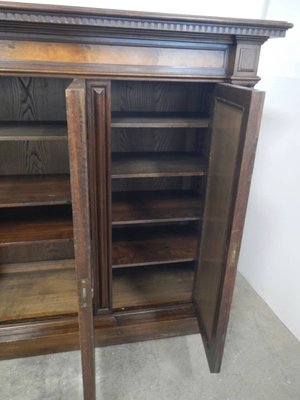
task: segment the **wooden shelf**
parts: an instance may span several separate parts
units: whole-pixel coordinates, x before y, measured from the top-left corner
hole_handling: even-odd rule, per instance
[[[141,229],[137,228],[118,228],[113,231],[112,256],[112,263],[114,268],[118,268],[144,266],[156,264],[165,264],[177,262],[186,262],[195,260],[197,253],[197,230],[188,226],[176,226],[172,225],[168,227],[149,227]]]
[[[133,308],[150,307],[171,304],[179,304],[192,302],[192,293],[194,273],[192,266],[188,264],[173,265],[154,267],[146,267],[142,269],[126,269],[114,270],[113,285],[113,308],[116,310],[121,310]]]
[[[27,141],[62,140],[67,140],[67,126],[65,122],[0,122],[0,141]]]
[[[193,176],[201,176],[206,174],[203,162],[200,156],[194,153],[114,153],[112,156],[112,178],[136,178],[159,177]]]
[[[15,243],[56,240],[73,239],[73,230],[71,213],[70,209],[54,207],[47,207],[37,209],[33,208],[3,210],[0,215],[1,216],[0,233],[0,246]]]
[[[209,124],[209,118],[200,118],[194,115],[196,114],[189,115],[185,115],[165,113],[141,113],[137,114],[119,113],[114,113],[112,117],[111,127],[114,128],[207,128]]]
[[[60,260],[52,261],[31,263],[3,264],[0,265],[0,323],[4,322],[40,318],[44,318],[77,313],[77,295],[74,260]]]
[[[0,208],[7,207],[18,207],[44,205],[54,205],[71,203],[70,182],[69,175],[23,175],[21,176],[2,176],[0,179]]]
[[[190,191],[162,191],[121,192],[113,193],[112,198],[112,226],[131,224],[152,223],[158,222],[185,221],[201,220],[203,205],[201,199],[197,193]]]
[[[49,207],[33,207],[4,209],[0,211],[0,218],[1,222],[0,227],[0,263],[10,263],[38,261],[53,259],[68,259],[74,257],[74,251],[73,234],[71,210],[71,206],[53,206]]]

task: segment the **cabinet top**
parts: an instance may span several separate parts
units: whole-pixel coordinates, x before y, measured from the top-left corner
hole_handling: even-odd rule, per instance
[[[0,2],[0,38],[5,39],[16,38],[19,34],[21,38],[33,38],[42,40],[77,41],[95,42],[99,36],[111,35],[115,37],[120,35],[124,38],[136,37],[138,32],[140,39],[151,38],[160,38],[164,40],[177,37],[198,39],[229,38],[236,36],[261,38],[263,40],[276,37],[284,37],[286,31],[294,25],[283,21],[260,20],[196,16],[130,11],[113,10],[78,7],[21,3]]]

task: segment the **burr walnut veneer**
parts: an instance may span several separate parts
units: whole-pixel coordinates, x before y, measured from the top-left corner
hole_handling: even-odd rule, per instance
[[[261,45],[269,38],[283,37],[291,25],[285,22],[200,17],[0,2],[0,342],[0,358],[6,359],[82,348],[84,399],[95,400],[94,347],[201,332],[211,372],[220,370],[262,109],[264,94],[251,88],[258,82],[257,69]]]

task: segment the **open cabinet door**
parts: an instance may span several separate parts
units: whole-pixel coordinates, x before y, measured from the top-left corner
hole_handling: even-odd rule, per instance
[[[218,84],[213,99],[213,113],[211,127],[211,144],[201,242],[198,261],[199,260],[194,287],[193,298],[211,372],[219,372],[221,364],[237,266],[251,178],[264,98],[264,93],[251,89],[225,84]]]
[[[90,218],[89,203],[87,141],[86,95],[85,80],[74,80],[66,90],[68,132],[70,160],[73,218],[73,223],[75,250],[75,260],[79,303],[78,312],[80,344],[81,348],[84,400],[95,400],[95,367],[94,344],[93,309],[92,288],[91,251]]]

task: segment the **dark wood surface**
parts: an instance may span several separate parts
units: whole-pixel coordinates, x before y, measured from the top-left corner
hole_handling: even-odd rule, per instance
[[[112,200],[112,226],[131,224],[137,224],[159,222],[182,221],[186,221],[201,220],[203,205],[201,198],[198,193],[190,191],[165,191],[164,190],[151,192],[147,191],[135,192],[121,192],[113,193]]]
[[[70,182],[69,175],[58,174],[56,175],[23,175],[4,176],[0,177],[0,207],[20,207],[31,206],[52,205],[67,204],[71,203]]]
[[[41,207],[7,208],[0,210],[0,216],[1,220],[0,229],[0,263],[11,263],[50,260],[54,260],[74,257],[73,229],[70,206],[54,206],[52,207]]]
[[[192,290],[194,275],[193,268],[189,265],[181,264],[175,265],[148,267],[137,269],[132,268],[115,270],[113,276],[113,308],[116,310],[123,310],[135,308],[172,304],[190,303],[192,299]]]
[[[190,176],[201,176],[206,174],[204,165],[201,157],[192,153],[188,154],[178,153],[114,153],[112,156],[112,178],[136,178],[159,177]]]
[[[111,100],[112,116],[123,115],[145,115],[143,116],[158,115],[170,116],[179,115],[192,115],[197,117],[202,116],[208,116],[210,109],[210,103],[209,99],[214,87],[211,83],[164,81],[157,81],[145,78],[142,80],[112,80],[112,96]]]
[[[94,337],[92,278],[91,251],[91,234],[90,215],[88,157],[87,119],[86,110],[86,82],[83,80],[74,80],[66,91],[68,131],[70,159],[71,184],[75,250],[76,276],[79,331],[79,337],[81,354],[84,400],[96,400]]]
[[[131,178],[123,179],[121,178],[112,180],[112,189],[113,193],[124,192],[142,192],[140,191],[152,192],[159,191],[157,192],[168,191],[198,191],[203,194],[204,189],[203,188],[204,186],[205,176],[201,177],[162,177],[147,179],[141,179]]]
[[[264,96],[263,92],[227,85],[218,85],[214,102],[214,111],[212,119],[211,145],[210,160],[208,172],[206,197],[198,267],[195,282],[193,298],[196,304],[196,308],[211,371],[216,372],[220,371],[236,271],[238,257],[246,208],[251,176]]]
[[[95,338],[97,346],[115,345],[118,344],[146,340],[199,333],[199,328],[192,304],[185,304],[187,305],[162,307],[148,310],[141,310],[126,312],[122,312],[107,316],[95,316]],[[63,318],[15,324],[2,324],[0,332],[0,360],[4,359],[37,355],[63,351],[77,350],[79,347],[79,340],[78,321],[76,317],[67,317]]]
[[[30,175],[69,174],[68,144],[66,140],[49,140],[51,141],[39,140],[30,141],[24,140],[18,140],[16,141],[7,141],[1,142],[0,149],[0,175],[4,175],[8,176],[15,175]]]
[[[201,154],[205,153],[204,147],[207,134],[207,128],[169,128],[164,128],[119,128],[113,129],[112,136],[112,153],[147,152],[149,153],[154,152],[193,152]]]
[[[145,121],[130,121],[131,127],[114,128],[113,144],[110,148],[110,79],[115,79],[112,85],[112,111],[126,113],[138,112],[197,113],[197,117],[211,117],[210,106],[214,82],[228,82],[253,87],[259,80],[257,70],[261,44],[270,37],[282,37],[292,25],[284,22],[167,15],[148,13],[5,3],[0,1],[0,71],[5,77],[0,79],[1,106],[0,121],[64,121],[66,112],[64,92],[69,77],[91,78],[107,80],[87,98],[84,81],[74,83],[67,93],[70,156],[74,220],[77,291],[79,308],[79,336],[75,317],[65,317],[42,322],[43,316],[24,324],[2,324],[0,331],[0,349],[4,356],[36,354],[73,348],[81,344],[85,400],[95,400],[94,330],[96,326],[96,344],[109,344],[197,331],[193,313],[192,292],[194,273],[190,264],[145,266],[141,268],[116,268],[113,292],[117,316],[109,315],[109,308],[99,310],[99,306],[111,302],[110,268],[111,202],[110,177],[120,181],[118,190],[147,190],[147,181],[153,179],[152,189],[193,189],[203,193],[206,180],[205,161],[209,152],[207,129],[182,125],[188,123],[168,120],[168,127],[158,120],[145,127]],[[245,98],[234,90],[219,90],[218,95],[225,98],[222,111],[214,109],[221,123],[216,127],[220,141],[212,146],[212,165],[219,166],[227,159],[225,168],[210,175],[206,199],[201,260],[193,295],[211,370],[215,372],[219,370],[221,362],[251,173],[261,105],[261,95],[252,94],[256,101],[248,113]],[[29,135],[23,131],[14,135],[4,136],[0,148],[0,176],[69,174],[68,144],[66,140],[57,139],[56,135]],[[236,142],[237,114],[224,117],[223,110],[234,107],[244,114],[241,132],[249,131],[244,141]],[[21,265],[4,274],[8,281],[14,277],[49,273],[42,268],[35,273],[33,263],[22,270]],[[4,260],[14,255],[27,259],[22,242],[7,243],[0,249],[12,251]],[[39,252],[49,259],[61,254],[41,246],[30,249],[31,257]],[[138,245],[126,253],[125,259],[138,260]],[[42,242],[49,244],[67,241],[73,246],[72,239],[50,239]],[[83,307],[82,279],[85,283],[87,299]],[[93,318],[93,302],[95,312],[103,311],[106,315]],[[178,305],[167,312],[160,305]],[[150,260],[149,245],[142,255]],[[110,166],[111,147],[114,154],[112,172]],[[161,247],[157,247],[159,258],[166,253]],[[176,184],[167,184],[165,179],[176,179]],[[53,268],[51,273],[63,273],[59,268]],[[23,242],[38,246],[41,241]],[[94,302],[92,296],[92,286],[96,289]],[[179,252],[183,254],[190,248],[186,246]],[[151,157],[150,152],[162,153]],[[31,231],[28,225],[22,232]],[[95,227],[91,229],[90,217]],[[127,307],[131,314],[124,312]]]
[[[70,81],[69,79],[59,78],[38,77],[26,76],[20,76],[15,77],[0,76],[0,94],[5,97],[5,101],[1,102],[0,115],[0,119],[1,123],[10,121],[24,123],[24,121],[31,122],[58,121],[65,122],[66,118],[65,90]]]
[[[39,141],[48,140],[67,140],[67,128],[66,123],[36,122],[4,122],[0,124],[0,141],[20,141],[35,140]]]
[[[117,228],[113,230],[112,259],[112,264],[114,268],[143,266],[145,265],[192,261],[196,259],[196,252],[198,237],[197,232],[194,228],[185,226],[176,226],[164,227],[158,226],[158,227],[136,228]]]
[[[1,210],[0,213],[1,218],[0,231],[0,245],[8,245],[12,243],[18,243],[40,241],[48,241],[66,239],[73,239],[73,227],[70,208],[52,207],[47,208],[41,208],[37,209],[33,208],[28,208]]]
[[[154,114],[138,116],[140,115],[132,115],[134,116],[124,114],[126,115],[113,115],[111,126],[113,128],[204,128],[208,127],[209,119],[205,118],[198,118],[194,116],[191,117],[187,116],[180,116],[174,115],[175,116],[166,115],[168,116],[160,115],[157,116]]]
[[[90,202],[91,204],[92,264],[94,280],[94,308],[95,312],[108,312],[111,308],[112,300],[111,279],[112,281],[111,258],[111,181],[110,177],[111,171],[111,141],[110,120],[111,116],[110,103],[110,94],[111,90],[109,81],[92,81],[88,82],[87,99],[89,111],[88,120],[89,142],[88,152],[89,168]]]
[[[4,322],[38,318],[46,318],[60,315],[73,314],[77,314],[77,299],[74,260],[60,260],[56,261],[49,261],[38,263],[1,264],[0,269],[0,323]]]

